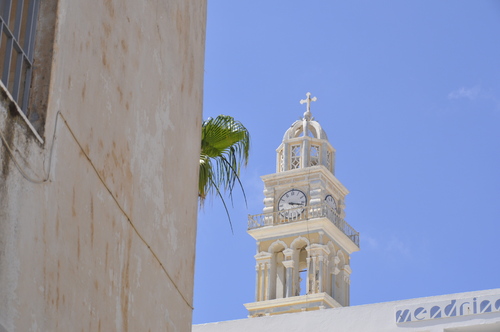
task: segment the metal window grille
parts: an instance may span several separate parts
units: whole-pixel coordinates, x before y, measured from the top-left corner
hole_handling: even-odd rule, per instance
[[[301,156],[301,150],[300,145],[292,145],[291,148],[291,158],[290,169],[295,169],[300,168]]]
[[[0,0],[0,67],[1,81],[10,93],[15,101],[26,114],[28,103],[29,89],[31,82],[36,25],[36,21],[40,0]]]
[[[320,149],[321,148],[317,145],[311,145],[310,150],[310,166],[314,166],[319,165]]]

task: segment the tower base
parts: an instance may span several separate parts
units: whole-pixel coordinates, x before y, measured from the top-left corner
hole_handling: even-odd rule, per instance
[[[255,302],[244,304],[249,313],[248,317],[256,317],[304,311],[309,311],[330,308],[343,307],[327,293],[319,293],[269,300]]]

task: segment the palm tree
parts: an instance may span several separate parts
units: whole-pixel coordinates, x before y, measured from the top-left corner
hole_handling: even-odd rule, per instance
[[[239,173],[242,165],[246,166],[248,161],[250,142],[249,132],[241,123],[230,116],[224,115],[220,115],[215,118],[209,118],[202,123],[201,149],[200,158],[199,185],[199,197],[200,205],[203,205],[204,201],[208,195],[216,195],[220,197],[225,208],[232,230],[232,225],[227,206],[222,194],[224,192],[228,192],[232,202],[232,194],[235,184],[238,183],[246,200],[245,192],[239,178]]]

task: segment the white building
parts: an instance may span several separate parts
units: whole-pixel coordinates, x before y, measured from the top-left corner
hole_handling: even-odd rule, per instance
[[[297,331],[386,332],[398,331],[415,332],[496,332],[500,331],[500,289],[463,293],[365,305],[302,312],[271,316],[197,325],[193,326],[193,332],[215,332],[250,331],[266,332]]]
[[[458,331],[500,331],[500,289],[448,295],[350,307],[350,274],[355,272],[350,269],[350,255],[359,249],[359,234],[344,220],[345,196],[349,193],[335,176],[335,150],[328,141],[327,135],[318,122],[313,119],[310,110],[311,102],[317,100],[308,93],[306,99],[300,102],[308,104],[302,120],[297,121],[287,130],[277,151],[276,173],[263,176],[265,200],[263,213],[249,217],[248,233],[257,241],[256,267],[255,302],[245,305],[250,314],[248,319],[198,325],[193,326],[193,332],[258,331],[413,331],[425,332]]]

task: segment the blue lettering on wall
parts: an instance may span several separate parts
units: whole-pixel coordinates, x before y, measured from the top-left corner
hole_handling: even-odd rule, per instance
[[[430,311],[431,319],[438,318],[442,317],[441,316],[441,308],[438,306],[433,306]]]
[[[400,310],[396,312],[396,322],[398,323],[407,322],[411,321],[411,317],[410,310],[408,309],[404,310]]]
[[[426,309],[422,307],[418,307],[414,312],[414,318],[418,320],[422,320],[426,318],[426,316],[420,316],[419,318],[419,315],[423,315],[427,314],[427,310],[424,310]]]
[[[487,300],[485,300],[481,302],[480,307],[480,313],[491,312],[491,302]]]
[[[500,294],[487,295],[465,298],[458,298],[434,302],[409,305],[396,308],[396,323],[404,323],[420,321],[443,318],[451,318],[461,316],[481,314],[493,312],[500,313]]]
[[[472,313],[470,311],[471,309],[469,305],[471,304],[469,302],[465,302],[461,304],[460,309],[459,315],[470,314]],[[464,311],[464,307],[465,305],[465,310],[467,311]]]
[[[456,316],[456,300],[452,300],[450,304],[449,305],[445,307],[444,312],[446,316],[451,317]]]

